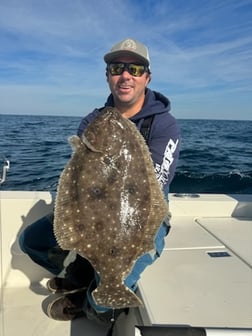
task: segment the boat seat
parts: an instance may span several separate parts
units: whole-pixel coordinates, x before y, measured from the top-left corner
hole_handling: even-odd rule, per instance
[[[252,221],[247,218],[220,217],[212,218],[200,218],[196,220],[198,224],[207,230],[212,236],[216,238],[231,251],[251,267],[252,267]]]

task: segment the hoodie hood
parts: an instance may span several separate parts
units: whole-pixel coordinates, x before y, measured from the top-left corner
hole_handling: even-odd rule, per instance
[[[162,113],[166,112],[166,113],[170,111],[170,103],[169,99],[160,93],[155,91],[153,91],[147,88],[146,91],[144,103],[142,109],[136,114],[132,117],[131,116],[130,120],[135,121],[145,118],[148,116]],[[106,106],[114,106],[114,102],[112,94],[110,94],[105,105]]]

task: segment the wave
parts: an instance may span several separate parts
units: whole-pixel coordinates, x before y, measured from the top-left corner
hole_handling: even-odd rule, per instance
[[[226,173],[198,173],[186,171],[180,171],[176,173],[174,179],[171,184],[170,193],[195,193],[230,194],[252,194],[252,171],[243,172],[236,170]],[[16,190],[45,191],[56,192],[60,170],[54,169],[48,167],[47,171],[41,171],[41,174],[37,174],[35,170],[20,174],[19,177],[9,172],[7,179],[3,187],[6,190]]]
[[[252,194],[252,171],[242,172],[235,170],[228,173],[211,173],[207,174],[205,173],[179,172],[176,173],[170,189],[171,192],[182,193],[219,193],[230,194],[228,193],[237,194]]]

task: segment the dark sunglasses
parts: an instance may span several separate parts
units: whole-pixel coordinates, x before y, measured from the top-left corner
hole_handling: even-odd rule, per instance
[[[148,66],[141,64],[129,63],[117,62],[113,62],[115,63],[110,63],[107,68],[112,76],[121,75],[126,69],[129,73],[129,74],[135,77],[141,77],[144,73],[145,72],[149,72]]]

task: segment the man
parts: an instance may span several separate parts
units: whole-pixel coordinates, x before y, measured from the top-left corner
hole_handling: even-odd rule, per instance
[[[180,135],[176,120],[169,112],[170,108],[170,102],[164,95],[146,88],[151,80],[150,62],[148,50],[145,45],[133,39],[126,39],[114,45],[111,50],[104,57],[106,64],[106,77],[111,93],[108,98],[105,106],[115,106],[123,116],[134,122],[145,138],[150,150],[157,178],[168,201],[169,185],[173,178],[179,153],[179,143]],[[49,316],[57,320],[70,320],[85,315],[105,321],[118,315],[120,311],[113,312],[109,308],[96,306],[90,294],[96,286],[95,273],[88,261],[78,255],[75,261],[69,264],[65,270],[64,277],[56,276],[48,281],[48,289],[52,292],[62,293],[59,297],[49,305],[47,311]],[[29,255],[33,260],[54,274],[59,275],[63,267],[62,262],[68,253],[58,248],[53,233],[53,216],[50,215],[34,223],[25,229],[20,238],[20,245],[23,251]],[[160,256],[164,246],[164,239],[169,231],[169,219],[161,225],[155,239],[156,254],[147,254],[137,260],[130,275],[125,280],[125,285],[135,291],[140,275],[147,265],[153,263],[156,258]],[[78,135],[81,136],[87,126],[100,112],[102,108],[96,109],[82,120],[78,130]]]

